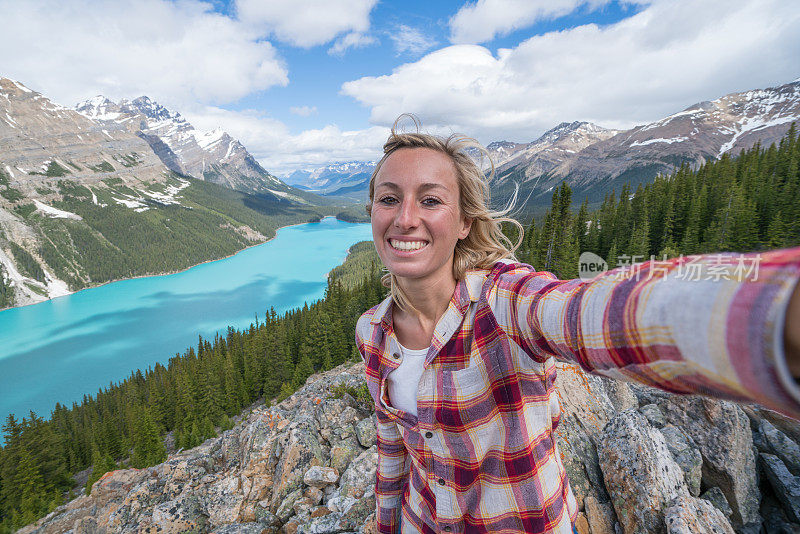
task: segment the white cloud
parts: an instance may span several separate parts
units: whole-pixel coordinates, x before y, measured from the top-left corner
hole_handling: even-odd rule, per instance
[[[211,11],[210,4],[193,1],[141,0],[130,3],[111,0],[95,0],[19,2],[12,0],[0,0],[3,28],[0,32],[0,63],[4,75],[17,79],[59,103],[70,106],[100,92],[113,99],[145,94],[179,109],[187,102],[229,102],[259,90],[288,83],[287,69],[271,44],[260,40],[234,20]]]
[[[478,0],[462,7],[449,21],[451,42],[461,44],[472,44],[490,41],[497,35],[504,35],[516,30],[531,26],[541,20],[554,19],[568,14],[582,6],[587,6],[591,11],[611,1],[609,0]]]
[[[289,108],[291,113],[299,116],[306,117],[317,113],[317,109],[316,106],[293,106]]]
[[[263,35],[273,35],[281,41],[297,46],[306,48],[330,42],[338,35],[345,32],[365,33],[369,28],[369,15],[378,0],[236,0],[236,8],[239,19]]]
[[[377,40],[372,36],[356,32],[351,32],[339,38],[328,51],[329,55],[343,56],[346,50],[350,48],[359,48],[377,43]]]
[[[654,3],[632,17],[602,28],[592,24],[532,37],[512,49],[499,49],[496,55],[480,45],[455,45],[435,51],[414,62],[399,66],[388,75],[362,78],[343,84],[341,92],[371,108],[371,123],[389,126],[401,112],[415,112],[426,126],[448,126],[486,141],[499,139],[530,140],[562,121],[588,120],[607,127],[630,127],[666,116],[698,101],[712,99],[734,91],[780,84],[794,79],[800,71],[800,7],[795,3],[771,0],[755,3],[744,0],[697,2],[689,0]]]
[[[275,174],[282,175],[298,168],[325,164],[335,161],[370,160],[378,159],[382,153],[382,146],[389,134],[389,129],[381,126],[375,126],[360,130],[346,131],[332,124],[322,128],[303,131],[298,134],[292,134],[285,124],[252,109],[238,112],[207,106],[189,110],[183,114],[197,129],[210,130],[220,127],[239,140],[267,170]]]
[[[394,44],[395,49],[398,55],[407,52],[416,55],[421,54],[438,44],[436,40],[424,34],[419,29],[400,24],[390,36]]]

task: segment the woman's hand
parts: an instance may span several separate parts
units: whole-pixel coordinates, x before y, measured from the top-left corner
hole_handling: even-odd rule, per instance
[[[785,322],[784,335],[784,343],[785,351],[788,367],[790,372],[796,379],[800,379],[800,282],[798,282],[789,301]]]

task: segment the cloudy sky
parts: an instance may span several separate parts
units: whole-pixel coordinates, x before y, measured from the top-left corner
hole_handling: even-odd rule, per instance
[[[147,95],[183,115],[201,130],[221,127],[239,139],[269,171],[278,174],[334,161],[376,159],[391,124],[403,111],[417,114],[426,130],[442,133],[461,132],[488,143],[494,140],[531,141],[561,121],[588,120],[606,127],[623,128],[652,121],[703,100],[712,100],[727,93],[782,84],[800,78],[800,2],[785,0],[479,0],[475,1],[407,0],[134,0],[0,0],[0,75],[14,79],[67,107],[101,93],[113,100]]]

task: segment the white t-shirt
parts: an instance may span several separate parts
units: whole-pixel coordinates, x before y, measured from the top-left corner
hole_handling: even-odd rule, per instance
[[[425,359],[430,347],[422,349],[407,349],[398,342],[402,353],[402,359],[399,367],[390,372],[387,376],[389,398],[393,407],[417,416],[417,394],[419,381],[423,372]]]

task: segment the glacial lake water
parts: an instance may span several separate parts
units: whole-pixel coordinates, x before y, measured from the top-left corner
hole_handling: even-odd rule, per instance
[[[20,421],[32,411],[48,420],[57,402],[70,408],[72,403],[126,378],[136,369],[145,370],[158,362],[166,365],[170,358],[197,343],[198,337],[213,338],[215,332],[225,333],[229,325],[239,329],[249,327],[257,314],[260,322],[271,306],[279,313],[323,297],[329,270],[343,262],[350,246],[359,241],[372,239],[370,225],[348,223],[327,217],[318,222],[282,228],[270,242],[246,249],[231,257],[199,265],[179,273],[119,281],[36,304],[0,311],[0,416],[4,421],[10,412]]]

